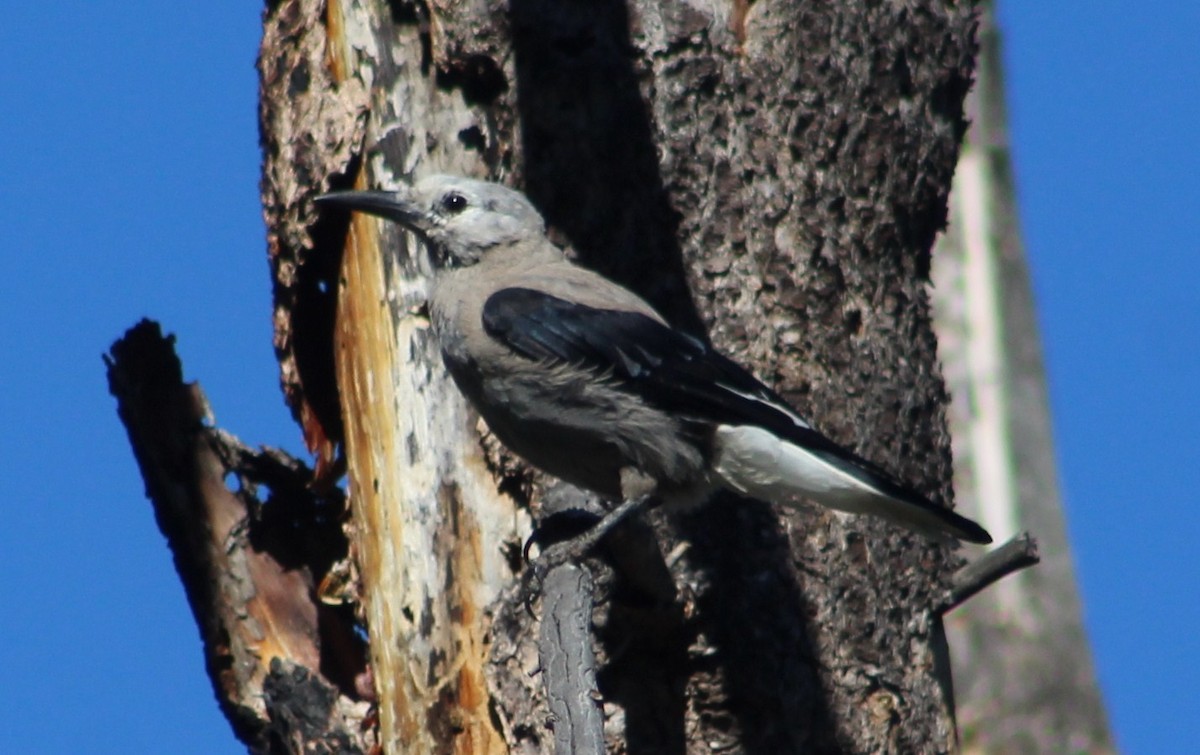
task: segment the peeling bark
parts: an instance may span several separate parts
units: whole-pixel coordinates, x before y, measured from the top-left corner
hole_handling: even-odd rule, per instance
[[[340,523],[345,506],[339,494],[313,495],[311,473],[303,464],[274,449],[251,450],[213,425],[211,414],[199,385],[184,383],[172,337],[163,337],[157,324],[144,320],[113,345],[106,359],[110,387],[136,457],[161,531],[166,537],[203,641],[206,665],[219,704],[238,737],[255,753],[367,752],[374,734],[361,726],[369,707],[355,687],[366,670],[364,649],[356,637],[351,613],[318,602],[313,584],[346,550]]]
[[[309,450],[318,456],[318,478],[326,482],[336,476],[335,448],[342,440],[341,416],[333,367],[333,324],[337,259],[332,255],[311,253],[330,232],[318,220],[309,200],[315,191],[345,187],[354,178],[364,132],[366,96],[359,79],[345,77],[345,53],[336,47],[337,34],[331,39],[321,16],[326,4],[320,0],[279,2],[265,12],[263,38],[258,64],[260,78],[259,129],[264,158],[261,194],[273,283],[275,345],[285,399],[302,428]],[[338,31],[336,3],[329,6],[329,26]]]

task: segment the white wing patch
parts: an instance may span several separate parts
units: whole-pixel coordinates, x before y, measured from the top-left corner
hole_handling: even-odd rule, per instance
[[[829,507],[853,513],[876,513],[879,491],[804,449],[780,439],[770,432],[759,427],[722,425],[717,428],[715,435],[713,468],[729,487],[741,493],[764,501],[786,503],[788,499],[800,495]]]
[[[838,511],[878,516],[940,541],[955,542],[950,525],[933,512],[910,502],[895,498],[801,447],[780,439],[765,429],[746,425],[737,426],[721,425],[715,431],[713,468],[726,486],[742,494],[764,501],[796,506],[798,496]]]

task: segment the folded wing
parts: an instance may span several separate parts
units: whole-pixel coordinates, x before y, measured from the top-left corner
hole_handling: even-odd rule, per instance
[[[733,488],[757,497],[770,498],[785,494],[801,494],[839,509],[879,515],[923,532],[939,532],[975,542],[992,541],[982,527],[896,483],[884,471],[818,433],[779,396],[745,370],[696,337],[678,331],[643,313],[590,307],[529,288],[506,288],[490,296],[483,309],[484,332],[530,360],[566,363],[591,370],[653,406],[692,422],[716,428],[717,457],[713,465]]]

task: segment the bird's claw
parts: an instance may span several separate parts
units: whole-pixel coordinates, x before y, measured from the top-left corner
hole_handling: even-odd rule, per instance
[[[543,549],[534,561],[529,559],[529,551],[533,544],[541,545],[548,537],[547,527],[543,526],[533,533],[524,545],[523,553],[526,563],[530,565],[522,588],[524,604],[531,613],[533,600],[541,591],[542,583],[551,570],[562,565],[583,560],[599,542],[629,516],[644,507],[650,496],[628,499],[598,519],[590,513],[575,511],[575,515],[582,514],[588,519],[588,526],[566,539],[559,539]],[[573,527],[563,529],[561,520],[555,524],[559,533],[566,529],[579,529],[578,520],[572,522]]]
[[[604,520],[603,516],[583,509],[573,508],[559,511],[546,517],[535,529],[525,543],[522,552],[523,559],[526,564],[532,563],[529,554],[535,544],[544,552],[559,543],[570,542],[585,534]]]

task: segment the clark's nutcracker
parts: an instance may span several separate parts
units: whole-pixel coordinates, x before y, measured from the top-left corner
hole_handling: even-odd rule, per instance
[[[879,468],[824,437],[767,386],[701,340],[670,327],[654,309],[634,293],[572,262],[546,237],[543,217],[521,193],[494,183],[441,175],[422,179],[409,190],[335,192],[318,198],[321,203],[385,217],[415,232],[428,249],[435,271],[429,303],[433,325],[450,374],[496,435],[512,451],[548,473],[613,500],[629,501],[656,494],[666,503],[703,501],[716,488],[725,487],[760,500],[793,504],[804,498],[844,512],[875,515],[930,536],[988,543],[992,539],[982,527],[896,482]]]

